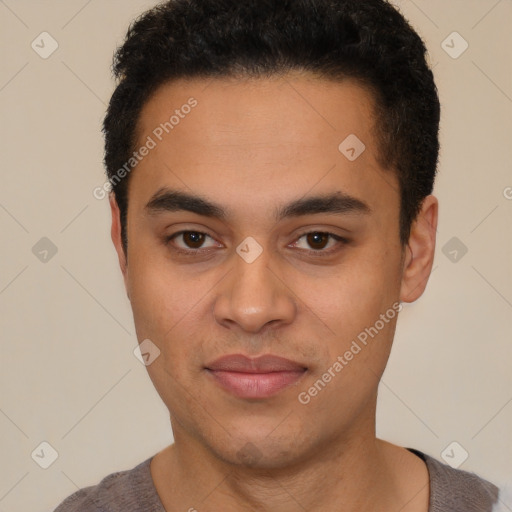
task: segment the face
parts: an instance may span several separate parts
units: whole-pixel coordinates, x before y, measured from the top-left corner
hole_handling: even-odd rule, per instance
[[[399,192],[395,174],[378,166],[372,95],[354,82],[328,82],[304,74],[290,74],[280,78],[241,80],[227,79],[179,81],[160,87],[140,114],[137,147],[148,146],[130,177],[127,233],[128,251],[127,263],[119,239],[119,213],[113,200],[113,235],[131,304],[139,343],[148,338],[161,353],[146,369],[170,413],[176,442],[192,442],[225,461],[267,468],[289,465],[330,449],[336,439],[358,439],[373,433],[377,386],[389,356],[400,301],[421,277],[411,270],[413,258],[399,243]]]

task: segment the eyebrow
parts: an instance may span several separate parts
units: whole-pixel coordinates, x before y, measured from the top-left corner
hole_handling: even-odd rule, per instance
[[[276,209],[274,213],[275,220],[279,221],[287,218],[318,214],[368,214],[372,211],[368,204],[359,199],[339,191],[331,194],[305,197],[298,199]],[[224,220],[228,219],[229,215],[223,207],[202,197],[184,192],[167,188],[162,188],[153,195],[145,207],[145,211],[152,216],[164,212],[188,211],[202,216]]]

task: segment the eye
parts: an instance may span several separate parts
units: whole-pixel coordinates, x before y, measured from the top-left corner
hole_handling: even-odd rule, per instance
[[[194,250],[215,247],[216,243],[214,239],[205,233],[197,231],[180,231],[166,238],[167,242],[172,242],[180,250],[184,252],[194,252]],[[208,238],[214,243],[206,247],[203,245]]]
[[[316,256],[329,255],[340,250],[343,245],[348,243],[348,240],[332,233],[319,231],[304,232],[291,246],[310,253]],[[166,237],[166,243],[172,243],[176,252],[192,255],[213,248],[221,246],[219,243],[206,233],[198,231],[184,231],[183,230]]]
[[[339,246],[347,243],[348,241],[342,237],[336,235],[332,233],[324,232],[315,231],[302,234],[292,246],[314,253],[324,253],[329,254],[335,252],[340,248]],[[303,242],[299,241],[303,240]]]

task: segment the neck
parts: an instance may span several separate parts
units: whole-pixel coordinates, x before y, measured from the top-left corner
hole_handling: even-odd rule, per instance
[[[360,426],[351,433],[345,433],[337,439],[327,438],[322,445],[317,445],[313,453],[299,457],[292,463],[277,467],[257,460],[251,464],[236,464],[223,458],[176,425],[172,425],[176,442],[155,457],[152,466],[156,488],[164,505],[167,510],[188,510],[236,512],[258,510],[264,512],[290,512],[302,509],[310,511],[337,510],[348,512],[367,510],[397,510],[396,505],[405,504],[410,498],[397,477],[397,449],[401,454],[402,460],[398,466],[404,467],[412,461],[404,452],[414,459],[417,457],[402,449],[376,439],[372,421]]]

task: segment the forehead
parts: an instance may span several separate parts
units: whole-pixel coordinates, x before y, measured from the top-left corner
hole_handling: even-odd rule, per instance
[[[130,190],[137,189],[137,195],[147,199],[159,188],[171,186],[190,189],[205,196],[228,199],[229,190],[238,189],[242,196],[265,198],[270,202],[284,203],[288,194],[292,198],[304,195],[313,188],[319,193],[338,190],[376,200],[386,195],[396,195],[396,181],[393,173],[380,169],[374,115],[374,99],[370,92],[353,80],[333,81],[321,79],[305,73],[290,73],[269,78],[227,78],[179,80],[162,85],[146,103],[140,114],[137,132],[137,148],[151,139],[153,147],[147,156],[139,162],[131,178]]]
[[[153,132],[159,124],[169,121],[174,113],[183,121],[182,109],[192,97],[198,103],[189,116],[202,124],[202,132],[193,134],[195,126],[190,130],[183,126],[177,131],[176,119],[171,122],[174,137],[185,135],[187,143],[201,145],[212,144],[219,145],[238,141],[254,147],[261,143],[266,144],[309,140],[314,143],[316,137],[336,134],[336,138],[349,128],[357,129],[363,138],[374,129],[374,97],[367,89],[353,79],[333,80],[322,79],[305,72],[291,72],[284,75],[278,75],[265,78],[229,77],[206,79],[181,79],[167,83],[157,89],[146,103],[140,113],[137,132],[139,136]]]

